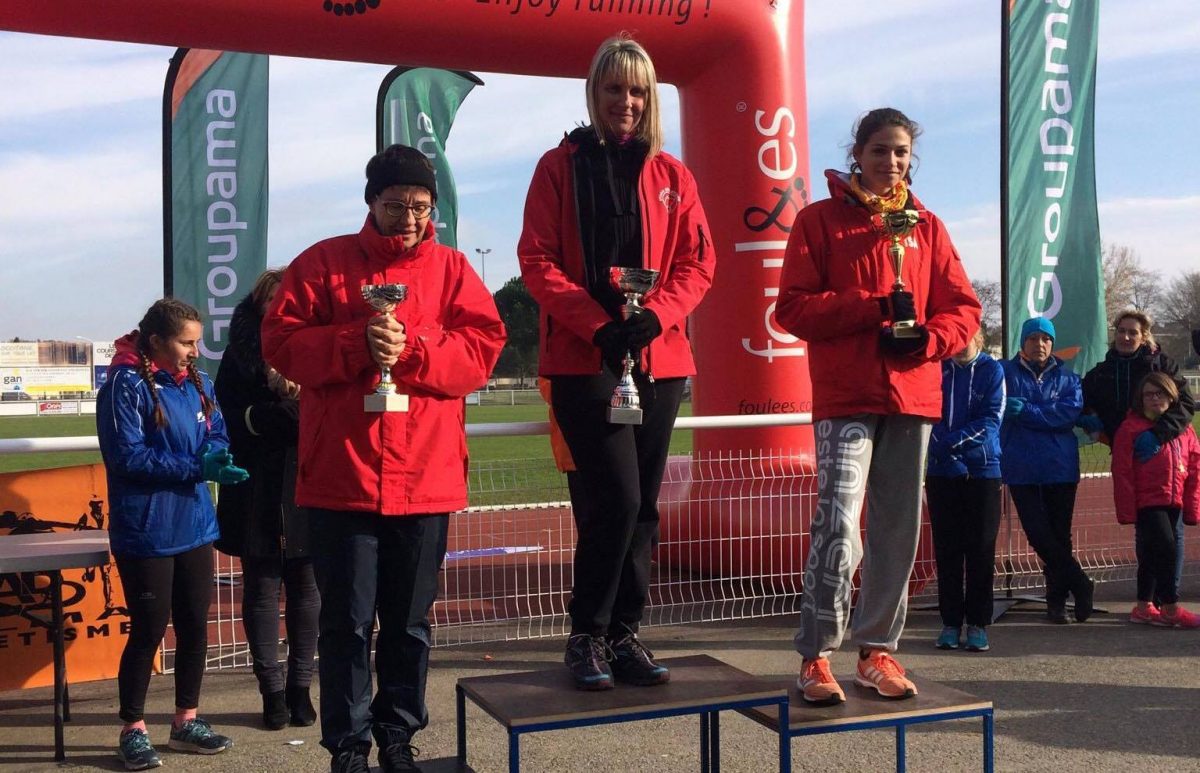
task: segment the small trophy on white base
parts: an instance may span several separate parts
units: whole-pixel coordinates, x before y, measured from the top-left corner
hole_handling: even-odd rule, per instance
[[[627,351],[623,360],[623,373],[611,397],[606,416],[608,423],[638,425],[642,423],[643,412],[640,406],[640,396],[632,376],[632,371],[635,364],[632,353]],[[626,302],[622,307],[622,318],[628,320],[641,311],[640,300],[655,284],[659,275],[658,270],[620,267],[611,267],[610,272],[610,281],[613,287],[625,296]]]
[[[390,369],[381,366],[381,379],[373,393],[364,396],[364,411],[369,412],[407,412],[409,399],[407,394],[398,393],[391,377]],[[361,288],[363,298],[373,309],[385,316],[389,317],[396,306],[407,298],[408,290],[407,285],[396,283],[391,284],[365,285]]]

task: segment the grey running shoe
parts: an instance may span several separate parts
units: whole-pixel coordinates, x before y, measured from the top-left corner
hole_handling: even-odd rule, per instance
[[[146,732],[138,727],[124,732],[120,735],[117,755],[124,764],[125,768],[132,771],[144,770],[161,766],[161,761]]]
[[[218,754],[233,746],[233,742],[230,738],[214,733],[206,720],[195,718],[184,722],[179,729],[172,727],[168,746],[173,750],[205,754]]]

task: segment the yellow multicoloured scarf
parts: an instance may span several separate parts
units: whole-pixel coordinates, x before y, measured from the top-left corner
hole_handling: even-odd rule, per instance
[[[902,210],[908,199],[908,192],[906,184],[903,180],[899,181],[886,196],[879,196],[868,191],[861,187],[858,173],[852,173],[849,179],[850,189],[859,200],[873,213],[894,212]]]

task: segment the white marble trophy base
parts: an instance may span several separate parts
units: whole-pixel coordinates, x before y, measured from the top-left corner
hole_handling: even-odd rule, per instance
[[[612,424],[635,425],[641,425],[642,421],[643,413],[642,409],[633,407],[615,407],[611,406],[607,408],[607,422]]]
[[[407,412],[409,408],[409,398],[408,394],[390,393],[373,393],[364,396],[364,410],[371,413],[384,412]]]

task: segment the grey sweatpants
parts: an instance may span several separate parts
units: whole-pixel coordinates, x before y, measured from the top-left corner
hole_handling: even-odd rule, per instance
[[[862,561],[861,586],[852,624],[852,641],[858,647],[896,649],[904,626],[907,608],[907,585],[914,563],[920,531],[922,484],[927,446],[932,421],[907,415],[856,414],[851,416],[818,421],[815,426],[818,475],[818,500],[811,524],[810,548],[806,563],[799,629],[794,638],[795,649],[806,659],[826,657],[841,645],[851,608],[851,582],[856,569]],[[869,508],[865,553],[859,531],[865,495]]]

